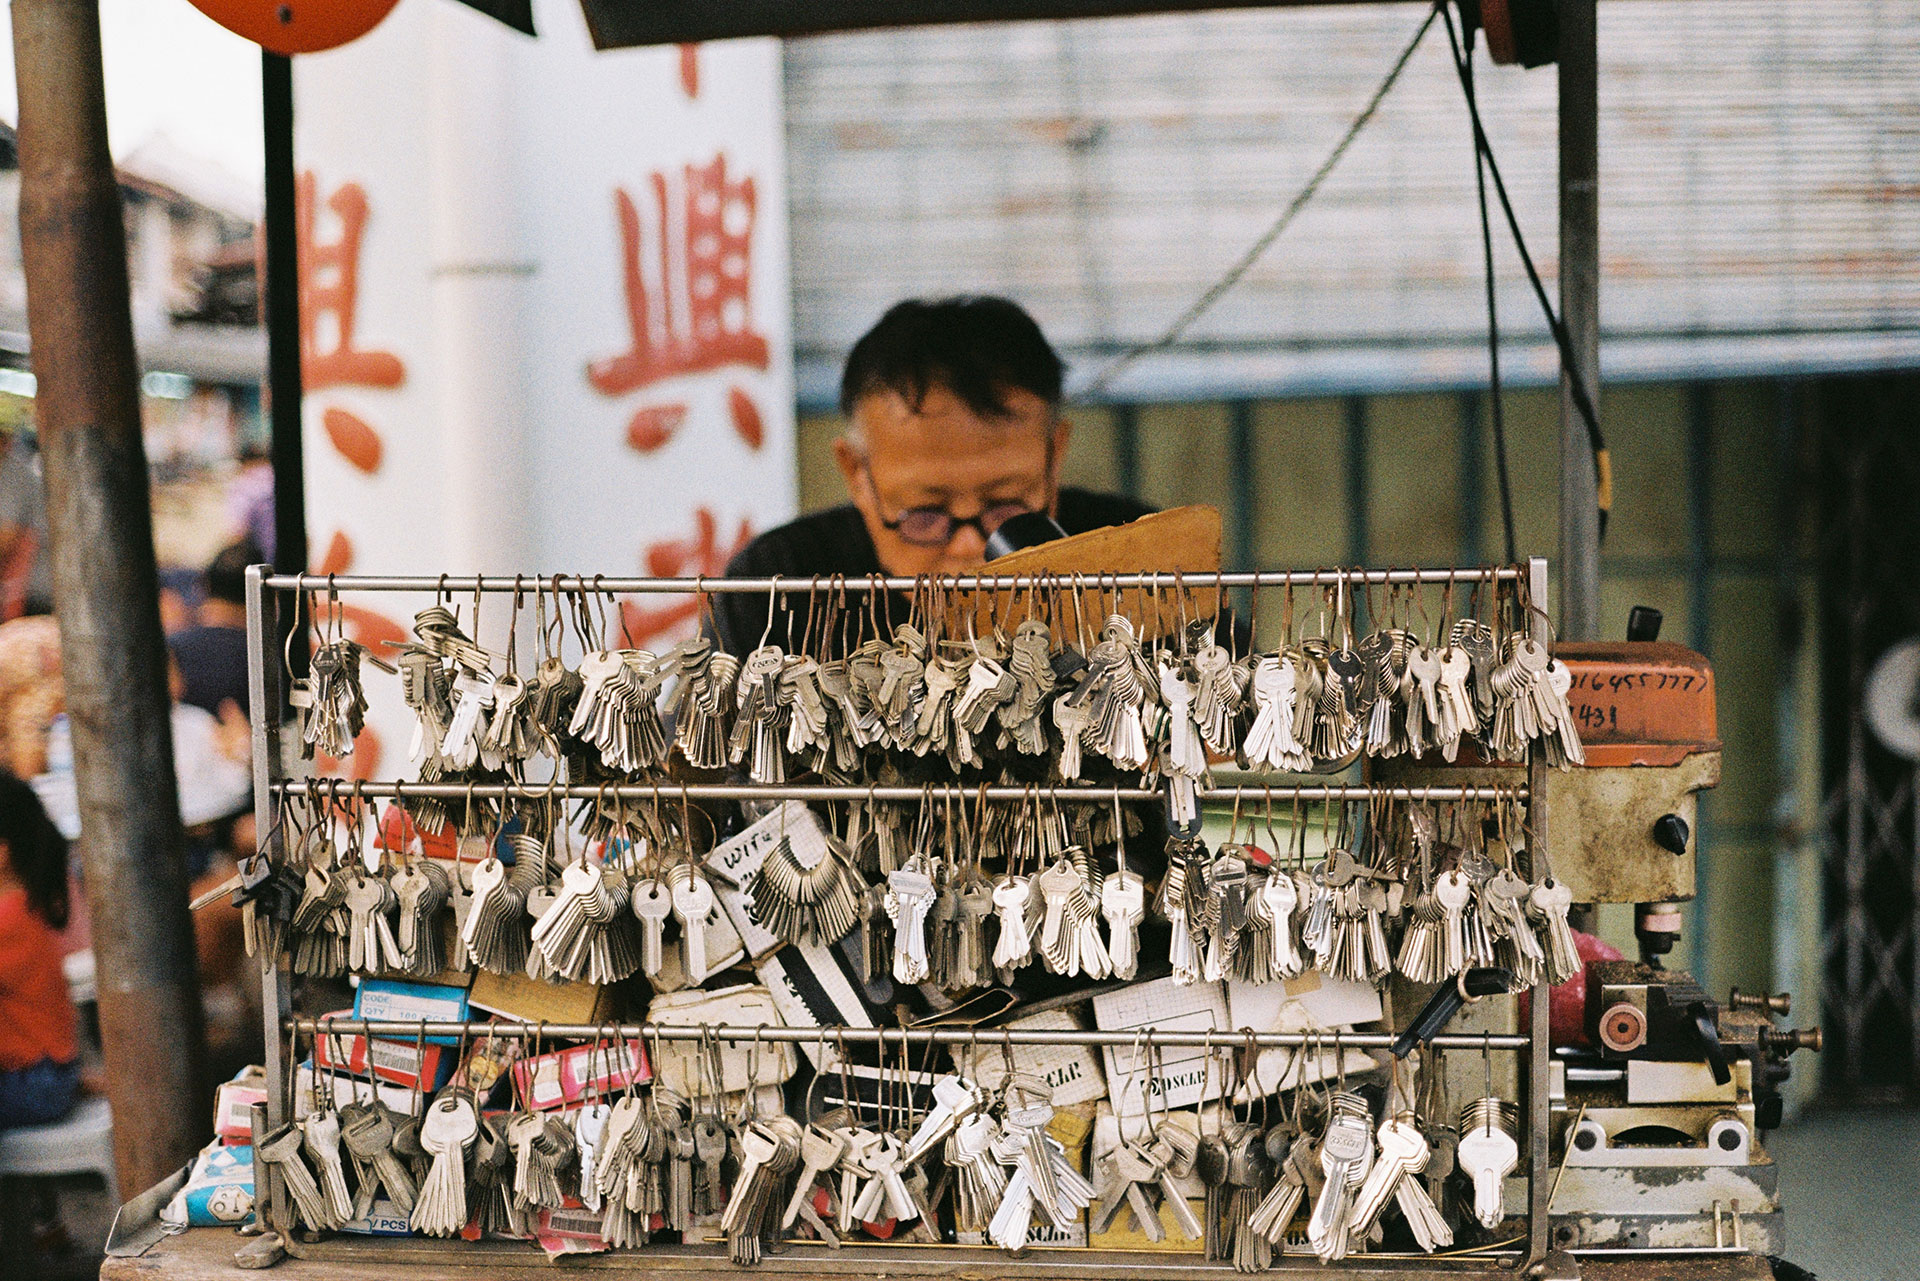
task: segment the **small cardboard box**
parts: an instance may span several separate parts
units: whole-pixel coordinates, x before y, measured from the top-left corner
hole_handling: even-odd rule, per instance
[[[519,973],[502,976],[483,970],[476,975],[467,999],[473,1007],[499,1016],[532,1023],[577,1024],[598,1024],[616,1021],[620,1009],[616,989],[582,982],[554,984]]]
[[[532,1108],[539,1110],[558,1108],[582,1101],[590,1093],[606,1093],[653,1079],[645,1047],[639,1039],[576,1046],[516,1062],[510,1069],[517,1095]]]
[[[1219,1058],[1200,1047],[1175,1048],[1152,1045],[1150,1035],[1154,1031],[1221,1032],[1223,1047],[1230,1038],[1231,1021],[1223,983],[1177,984],[1169,978],[1139,983],[1096,994],[1092,999],[1095,1023],[1099,1030],[1132,1032],[1140,1037],[1138,1046],[1104,1046],[1108,1094],[1116,1110],[1124,1116],[1137,1116],[1153,1110],[1188,1108],[1219,1096],[1223,1083]]]
[[[214,1116],[214,1132],[224,1145],[251,1145],[251,1104],[267,1102],[268,1092],[264,1070],[258,1066],[250,1066],[216,1089]]]
[[[377,1082],[342,1073],[317,1071],[310,1060],[299,1064],[295,1071],[294,1119],[298,1120],[317,1108],[316,1089],[330,1093],[335,1105],[342,1106],[349,1102],[370,1102],[376,1098],[390,1109],[402,1115],[416,1114],[416,1096],[413,1090],[390,1084]],[[422,1093],[419,1098],[422,1105],[430,1097]]]
[[[1052,1101],[1057,1108],[1107,1098],[1108,1082],[1099,1057],[1093,1047],[1016,1045],[1009,1048],[1015,1071],[1043,1077],[1053,1089]],[[982,1030],[978,1043],[953,1046],[955,1065],[985,1089],[997,1090],[1005,1083],[1008,1048],[994,1040],[1000,1028]],[[1004,1023],[1005,1030],[1084,1030],[1087,1021],[1077,1010],[1057,1008]]]
[[[352,1012],[353,1021],[390,1021],[412,1023],[458,1023],[468,1020],[469,994],[464,988],[387,979],[364,979],[358,987]],[[456,1034],[429,1034],[425,1040],[436,1045],[456,1045],[460,1039]]]
[[[321,1069],[367,1076],[408,1088],[419,1086],[430,1093],[438,1090],[452,1075],[455,1053],[444,1045],[367,1037],[358,1033],[345,1034],[331,1033],[317,1038],[314,1053],[315,1064]],[[346,1019],[343,1012],[332,1017]]]

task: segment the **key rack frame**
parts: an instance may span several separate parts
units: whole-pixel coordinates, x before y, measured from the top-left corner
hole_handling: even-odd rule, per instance
[[[261,834],[271,833],[286,797],[490,799],[917,800],[929,796],[1108,804],[1159,801],[1160,789],[1068,784],[1036,787],[680,784],[671,782],[586,785],[422,783],[286,777],[281,770],[285,755],[283,634],[298,621],[304,593],[526,594],[535,588],[554,595],[849,592],[969,591],[1280,587],[1333,588],[1342,604],[1356,586],[1517,584],[1529,600],[1528,631],[1535,643],[1549,645],[1547,560],[1538,557],[1510,566],[1077,576],[980,574],[923,578],[829,575],[789,578],[619,578],[601,575],[428,576],[276,574],[262,564],[247,569],[245,594],[256,824]],[[1366,1281],[1400,1281],[1411,1276],[1505,1278],[1546,1257],[1550,1244],[1549,991],[1544,981],[1532,988],[1528,1030],[1524,1035],[1440,1035],[1432,1043],[1440,1048],[1511,1052],[1526,1056],[1527,1236],[1490,1247],[1436,1254],[1365,1254],[1325,1266],[1310,1255],[1275,1254],[1271,1272],[1336,1274]],[[793,1242],[773,1248],[760,1267],[771,1274],[828,1276],[881,1273],[891,1277],[1121,1278],[1125,1281],[1187,1281],[1235,1273],[1233,1263],[1165,1252],[1035,1247],[1010,1255],[993,1246],[850,1245]],[[1132,1045],[1140,1033],[1089,1030],[707,1027],[640,1023],[564,1025],[501,1021],[430,1025],[437,1034],[684,1041],[710,1037],[729,1042],[838,1043],[914,1046]],[[529,1243],[340,1235],[303,1242],[292,1232],[286,1191],[268,1167],[257,1167],[257,1201],[296,1257],[482,1268],[532,1259]],[[1240,783],[1208,787],[1206,799],[1345,801],[1374,798],[1526,801],[1532,846],[1546,848],[1548,820],[1545,751],[1529,749],[1525,788],[1413,787],[1318,782]],[[287,1034],[331,1032],[413,1036],[420,1022],[296,1017],[290,1007],[291,984],[277,945],[255,957],[263,1014],[268,1126],[275,1129],[290,1119]],[[570,1256],[568,1267],[741,1275],[722,1242]],[[1155,1046],[1190,1048],[1388,1047],[1394,1037],[1381,1033],[1320,1034],[1161,1032],[1151,1038]]]

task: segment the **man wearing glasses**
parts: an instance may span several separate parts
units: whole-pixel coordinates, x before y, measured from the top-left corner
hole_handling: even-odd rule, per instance
[[[726,568],[729,576],[786,577],[948,574],[973,570],[985,563],[987,538],[1005,522],[1021,513],[1046,512],[1069,534],[1132,521],[1152,509],[1131,499],[1059,486],[1057,472],[1071,429],[1061,414],[1063,364],[1031,317],[1013,301],[993,297],[964,297],[933,301],[911,300],[897,304],[853,347],[842,376],[841,407],[850,427],[833,447],[852,502],[787,523],[756,538]],[[715,599],[716,630],[723,647],[742,655],[766,638],[784,647],[799,643],[806,624],[806,596],[794,597],[769,620],[767,599],[730,594]]]

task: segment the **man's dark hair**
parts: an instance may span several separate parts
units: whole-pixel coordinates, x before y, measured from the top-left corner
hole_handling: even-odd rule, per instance
[[[250,565],[265,560],[262,551],[250,540],[242,540],[225,547],[208,566],[205,572],[206,591],[209,598],[242,605],[245,600],[245,570]]]
[[[896,304],[852,347],[842,376],[841,411],[850,416],[856,404],[869,394],[893,390],[917,412],[931,387],[944,387],[982,417],[1006,416],[1005,392],[1018,387],[1057,407],[1062,396],[1063,363],[1028,312],[1009,299],[990,296],[965,296],[934,300],[909,300]]]

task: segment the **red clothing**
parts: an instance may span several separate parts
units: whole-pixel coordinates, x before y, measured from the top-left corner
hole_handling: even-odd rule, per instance
[[[76,1058],[75,1017],[62,967],[62,946],[59,936],[28,907],[25,889],[0,890],[0,1072],[27,1068],[46,1058],[65,1063]]]

